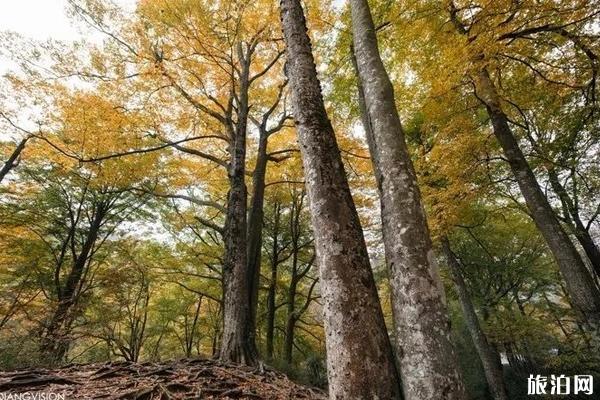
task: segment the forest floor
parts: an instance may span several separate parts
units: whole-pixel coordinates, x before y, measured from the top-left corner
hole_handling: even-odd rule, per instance
[[[291,399],[324,400],[328,397],[321,390],[300,385],[291,381],[286,375],[267,367],[261,369],[222,363],[216,360],[200,359],[186,359],[161,363],[149,363],[111,362],[100,364],[79,365],[75,364],[56,369],[26,369],[15,371],[0,371],[0,392],[8,399],[10,394],[30,392],[30,399],[42,398],[35,393],[56,393],[64,396],[52,398],[77,399],[136,399],[140,400],[201,399],[261,399],[286,400]]]

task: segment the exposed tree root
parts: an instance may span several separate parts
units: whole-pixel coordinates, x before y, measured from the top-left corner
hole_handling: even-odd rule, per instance
[[[0,391],[11,393],[34,392],[45,392],[64,393],[68,399],[176,400],[181,399],[261,399],[286,400],[291,399],[326,400],[326,395],[320,390],[299,385],[288,379],[285,375],[268,368],[259,370],[249,367],[203,359],[186,359],[164,363],[144,363],[112,362],[101,364],[79,365],[71,365],[55,370],[36,369],[0,372]]]

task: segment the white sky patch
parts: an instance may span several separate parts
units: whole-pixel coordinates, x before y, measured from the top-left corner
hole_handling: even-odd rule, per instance
[[[18,1],[4,1],[0,18],[0,30],[6,30],[15,31],[25,36],[38,40],[46,40],[51,38],[59,40],[71,40],[79,35],[78,31],[72,24],[65,12],[66,0],[20,0]]]
[[[332,5],[333,3],[334,8],[340,11],[345,7],[347,0],[333,0]]]
[[[82,38],[84,34],[79,21],[74,21],[68,17],[66,12],[67,0],[4,0],[0,2],[2,9],[0,16],[0,31],[11,31],[16,32],[25,37],[39,41],[45,41],[49,39],[64,41],[76,41]],[[135,9],[136,0],[112,0],[126,10],[131,11]],[[4,74],[15,65],[8,60],[0,56],[0,74]],[[90,36],[88,31],[86,36]]]

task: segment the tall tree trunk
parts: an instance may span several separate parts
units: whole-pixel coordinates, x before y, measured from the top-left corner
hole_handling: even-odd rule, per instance
[[[224,320],[221,348],[219,356],[221,360],[253,365],[256,361],[257,356],[254,346],[254,333],[251,333],[249,295],[246,246],[246,201],[247,197],[243,166],[245,157],[240,149],[245,139],[237,135],[234,142],[235,150],[234,162],[230,176],[230,189],[225,227],[224,286],[223,316]]]
[[[250,294],[249,300],[250,308],[250,320],[251,330],[255,333],[258,304],[260,278],[262,239],[262,235],[264,219],[264,199],[266,170],[268,159],[267,149],[268,135],[266,131],[261,129],[256,162],[253,174],[253,186],[251,204],[248,221],[248,271]]]
[[[27,138],[22,139],[11,154],[0,170],[0,183],[4,178],[16,164],[18,159],[20,155],[24,149],[26,144],[30,137],[25,137]]]
[[[495,400],[507,400],[508,398],[501,365],[499,362],[497,354],[489,343],[481,327],[459,265],[458,261],[455,256],[450,247],[448,239],[444,237],[442,240],[442,250],[447,260],[448,266],[451,272],[463,314],[470,334],[484,369],[485,376],[492,395]]]
[[[408,152],[395,102],[393,88],[379,53],[374,23],[366,0],[351,0],[352,21],[354,48],[359,79],[366,110],[365,120],[369,146],[379,189],[385,251],[392,293],[392,307],[396,332],[397,351],[405,398],[411,399],[438,399],[443,392],[446,399],[462,399],[466,396],[456,356],[450,336],[449,321],[437,268],[433,261],[433,251],[415,172]]]
[[[234,362],[253,366],[257,360],[254,332],[252,325],[249,300],[251,291],[249,285],[251,281],[247,261],[247,190],[245,182],[246,142],[247,123],[249,107],[248,102],[249,74],[250,58],[245,56],[241,43],[238,47],[239,58],[242,65],[240,76],[237,110],[237,122],[236,127],[230,120],[231,154],[231,161],[228,172],[230,185],[224,234],[225,250],[223,270],[224,284],[223,309],[223,333],[219,358],[224,361]]]
[[[593,335],[598,338],[600,325],[600,292],[574,245],[563,229],[540,187],[508,123],[508,119],[501,106],[500,99],[495,86],[487,70],[483,68],[475,80],[477,94],[486,107],[487,111],[492,123],[493,131],[503,150],[505,156],[516,179],[534,222],[544,238],[558,265],[567,286],[569,294],[577,310],[587,322],[591,324]]]
[[[560,182],[557,173],[553,168],[549,168],[548,173],[549,181],[553,190],[558,196],[564,211],[564,217],[568,219],[573,230],[575,236],[582,247],[587,257],[592,265],[597,276],[600,280],[600,250],[593,240],[589,232],[584,225],[579,215],[579,211],[563,186]]]
[[[320,269],[320,279],[324,313],[324,326],[326,335],[327,363],[330,399],[395,399],[400,397],[400,382],[395,368],[391,345],[388,337],[360,223],[351,195],[346,175],[333,129],[325,109],[302,7],[299,0],[281,0],[281,17],[287,52],[286,72],[291,86],[293,113],[295,118],[305,175],[317,256]]]

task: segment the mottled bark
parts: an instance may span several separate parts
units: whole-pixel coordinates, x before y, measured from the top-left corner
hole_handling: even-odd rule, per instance
[[[443,252],[452,275],[465,321],[471,337],[483,366],[485,375],[491,394],[495,400],[507,400],[508,398],[501,364],[496,353],[488,341],[481,327],[465,282],[461,270],[459,263],[451,249],[447,238],[443,238],[441,243]]]
[[[242,65],[239,77],[239,90],[237,96],[237,123],[233,127],[233,122],[229,120],[230,130],[231,161],[228,170],[228,174],[230,187],[229,191],[224,235],[225,249],[223,270],[224,284],[223,307],[223,331],[219,358],[224,361],[235,362],[254,366],[257,360],[254,332],[252,325],[249,300],[251,291],[249,286],[250,280],[247,259],[247,190],[245,182],[246,142],[247,123],[249,107],[248,102],[249,74],[250,58],[245,56],[241,43],[238,47],[238,56]]]
[[[250,312],[249,299],[250,291],[248,285],[246,254],[246,187],[243,174],[240,178],[239,173],[233,173],[230,177],[231,186],[228,198],[228,211],[226,219],[225,235],[224,278],[224,288],[223,315],[224,319],[222,341],[219,356],[221,360],[253,365],[256,361],[256,352],[254,346],[254,334],[250,332]],[[239,151],[233,163],[243,163],[243,157]],[[240,146],[239,142],[245,140],[238,136],[234,146]]]
[[[580,217],[578,208],[572,200],[565,188],[560,182],[557,173],[553,168],[549,168],[548,173],[549,181],[553,190],[559,198],[564,212],[564,217],[571,227],[576,238],[582,247],[594,270],[599,280],[600,278],[600,250],[593,240],[589,232]]]
[[[563,229],[540,187],[526,159],[521,150],[509,124],[508,119],[502,108],[500,99],[495,86],[487,70],[483,69],[476,77],[475,82],[477,95],[485,105],[492,123],[493,131],[500,145],[519,186],[531,216],[545,240],[557,263],[567,286],[568,292],[576,309],[586,321],[592,325],[591,329],[597,338],[600,325],[600,292],[574,245]]]
[[[396,335],[397,353],[405,398],[410,399],[465,399],[465,391],[450,335],[449,320],[436,266],[433,262],[432,245],[415,173],[406,144],[395,102],[393,88],[379,53],[375,29],[367,0],[351,0],[352,22],[355,58],[366,114],[364,120],[368,126],[369,146],[379,189],[386,261],[388,265],[392,295],[392,306]]]
[[[350,193],[346,175],[333,129],[325,109],[302,8],[299,0],[281,0],[281,17],[287,52],[286,73],[290,83],[293,109],[303,163],[320,274],[326,341],[329,389],[330,399],[394,399],[400,397],[399,382],[376,288],[358,215]]]
[[[29,139],[27,136],[26,138],[22,139],[13,151],[0,170],[0,183],[4,179],[7,174],[15,167],[21,154],[24,149],[26,144]]]

